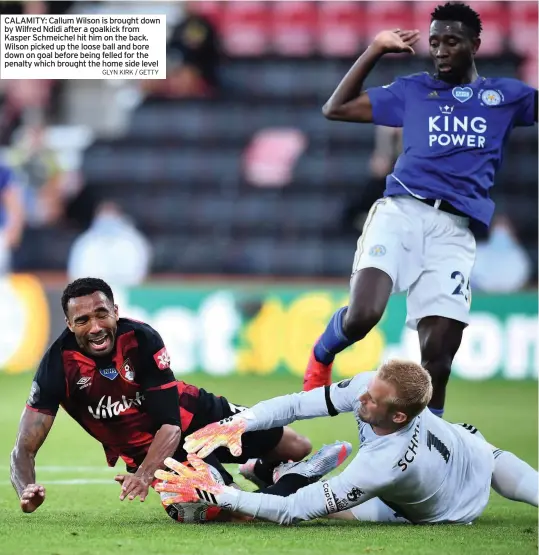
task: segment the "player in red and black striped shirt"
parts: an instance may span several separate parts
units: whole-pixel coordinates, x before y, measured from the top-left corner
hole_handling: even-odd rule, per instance
[[[208,424],[228,417],[243,409],[221,397],[175,379],[166,349],[159,333],[147,324],[119,317],[110,286],[100,279],[84,278],[71,283],[64,291],[62,301],[67,327],[45,354],[35,375],[30,394],[20,422],[15,448],[12,453],[11,477],[24,512],[34,512],[45,500],[45,487],[36,483],[34,459],[50,430],[60,406],[90,434],[103,445],[109,466],[114,466],[120,457],[126,463],[127,473],[117,475],[115,479],[122,484],[120,499],[146,499],[156,469],[163,467],[164,458],[171,456],[180,461],[187,460],[183,446],[183,437]],[[261,479],[271,475],[271,470],[282,461],[300,460],[311,452],[310,442],[289,428],[280,427],[244,435],[242,457],[233,458],[227,449],[218,450],[205,460],[218,469],[227,484],[233,480],[220,463],[243,462],[251,458],[260,458],[258,470]]]

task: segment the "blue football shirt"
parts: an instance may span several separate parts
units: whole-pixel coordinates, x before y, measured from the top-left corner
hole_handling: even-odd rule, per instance
[[[2,201],[2,196],[4,192],[13,182],[13,176],[12,172],[8,167],[1,163],[0,164],[0,228],[4,226],[6,221],[6,217],[5,208]]]
[[[385,196],[410,193],[418,197],[445,200],[475,221],[488,227],[494,212],[494,203],[489,197],[489,190],[493,185],[496,172],[502,163],[504,146],[513,127],[534,125],[535,89],[516,79],[479,77],[472,83],[462,86],[450,85],[423,72],[399,78],[389,85],[368,89],[367,93],[372,104],[373,122],[379,125],[403,128],[403,151],[396,162],[393,172],[387,176]]]

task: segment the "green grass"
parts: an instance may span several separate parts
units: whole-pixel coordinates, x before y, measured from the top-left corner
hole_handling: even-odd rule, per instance
[[[453,526],[419,527],[319,521],[286,528],[268,523],[189,525],[175,524],[163,511],[155,493],[145,502],[119,502],[119,488],[112,480],[115,471],[106,467],[102,448],[64,414],[60,414],[37,460],[37,480],[47,486],[47,501],[35,514],[25,515],[20,512],[17,498],[9,482],[9,454],[14,441],[20,414],[30,386],[31,375],[5,376],[0,373],[2,400],[0,404],[0,469],[0,554],[5,555],[102,555],[117,554],[142,555],[285,554],[289,555],[356,554],[502,554],[521,555],[537,553],[537,512],[534,508],[505,500],[493,493],[488,509],[473,526]],[[475,424],[491,442],[518,455],[537,468],[537,384],[501,382],[476,383],[453,381],[449,389],[447,419]],[[237,403],[250,404],[262,399],[296,390],[301,387],[300,379],[288,377],[237,377],[220,379],[197,375],[192,381]],[[315,447],[337,439],[347,439],[357,446],[357,432],[352,415],[342,415],[332,419],[320,419],[294,424],[295,428],[310,437]],[[106,484],[62,485],[54,482],[74,479],[111,480]],[[72,467],[68,472],[50,467]],[[96,467],[88,472],[74,467]]]

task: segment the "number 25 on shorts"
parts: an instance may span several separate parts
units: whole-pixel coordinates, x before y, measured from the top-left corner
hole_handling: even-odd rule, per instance
[[[451,280],[456,280],[457,284],[456,288],[452,292],[453,295],[462,295],[465,299],[468,304],[471,304],[471,294],[470,281],[465,278],[463,274],[459,271],[454,271],[451,275]]]

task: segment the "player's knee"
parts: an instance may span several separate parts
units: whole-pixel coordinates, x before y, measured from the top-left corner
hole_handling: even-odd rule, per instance
[[[294,440],[291,444],[290,453],[290,458],[294,461],[299,461],[305,458],[311,453],[312,449],[312,445],[310,441],[307,437],[296,434],[296,438]]]
[[[312,444],[308,438],[299,434],[290,428],[285,427],[283,437],[275,450],[274,454],[278,459],[287,460],[300,461],[310,454],[312,450]]]
[[[345,334],[349,339],[357,341],[361,340],[364,337],[377,325],[383,315],[384,309],[383,307],[379,307],[372,305],[374,306],[352,306],[348,309],[343,322],[343,330]]]

